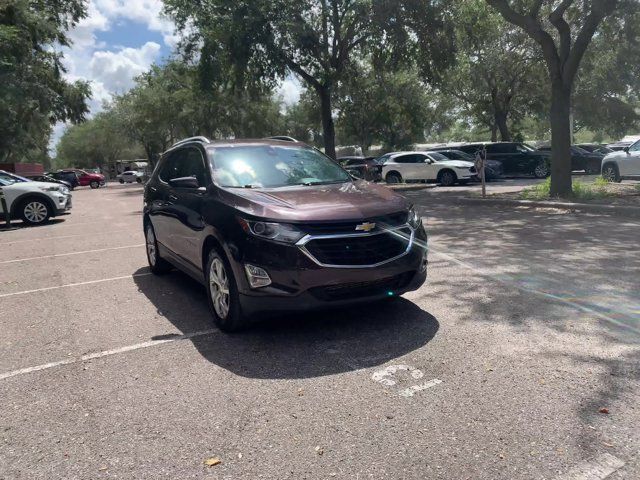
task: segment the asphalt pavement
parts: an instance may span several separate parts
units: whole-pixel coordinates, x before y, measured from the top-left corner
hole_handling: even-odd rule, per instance
[[[330,312],[281,317],[234,336],[219,332],[210,321],[203,288],[178,271],[158,278],[147,271],[141,222],[142,196],[139,186],[110,185],[100,190],[76,190],[72,214],[37,228],[0,228],[0,479],[155,479],[159,478],[266,479],[639,479],[640,468],[640,287],[638,245],[640,222],[612,216],[580,214],[560,210],[459,205],[446,190],[406,191],[424,217],[430,234],[429,281],[421,290],[387,302]]]

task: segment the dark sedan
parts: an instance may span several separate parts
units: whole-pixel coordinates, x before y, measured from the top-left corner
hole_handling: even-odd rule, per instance
[[[38,182],[57,183],[66,186],[71,190],[72,188],[72,184],[64,180],[58,179],[46,174],[44,175],[33,175],[27,176],[30,180]]]
[[[572,146],[571,149],[572,171],[584,171],[588,174],[599,174],[601,170],[602,159],[604,158],[604,154],[594,153],[590,152],[577,146]],[[547,152],[551,152],[551,146],[544,146],[539,148],[540,151]]]
[[[595,153],[599,154],[606,155],[615,151],[604,145],[598,144],[577,144],[576,146],[591,153]]]
[[[57,172],[50,172],[48,175],[58,180],[64,181],[70,184],[70,189],[72,190],[80,184],[77,174],[73,171],[59,171]]]
[[[338,158],[338,163],[351,174],[356,177],[365,180],[375,182],[382,180],[382,165],[377,164],[374,157],[364,157],[348,156]]]
[[[499,142],[495,143],[472,143],[459,146],[457,149],[474,156],[479,150],[486,149],[487,159],[492,160],[500,161],[503,168],[504,175],[509,176],[517,176],[532,175],[538,178],[545,178],[549,176],[550,172],[550,155],[546,152],[538,151],[525,143],[515,142]]]

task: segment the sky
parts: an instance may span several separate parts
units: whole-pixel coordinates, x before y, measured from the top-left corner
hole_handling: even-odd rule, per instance
[[[91,82],[92,94],[89,104],[91,116],[100,111],[104,102],[110,100],[114,94],[120,94],[132,88],[135,77],[146,71],[153,63],[161,63],[170,56],[182,37],[183,32],[177,31],[172,21],[162,15],[162,0],[89,0],[87,17],[81,21],[69,34],[72,46],[64,49],[64,64],[67,70],[66,76],[70,81],[85,80]],[[295,103],[299,97],[301,86],[295,78],[289,77],[279,86],[278,93],[287,105]],[[55,126],[51,146],[55,146],[65,130],[63,123]]]

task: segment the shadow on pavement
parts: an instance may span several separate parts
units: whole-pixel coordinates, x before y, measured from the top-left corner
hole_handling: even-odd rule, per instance
[[[372,303],[340,310],[297,314],[261,321],[244,332],[232,335],[221,333],[190,339],[198,351],[209,361],[238,375],[251,378],[276,379],[306,378],[330,375],[379,365],[407,354],[427,344],[437,333],[440,324],[434,317],[406,299],[397,298],[383,302]],[[134,276],[137,287],[155,306],[160,314],[165,317],[183,334],[209,329],[213,327],[207,304],[204,287],[180,272],[175,271],[163,277]],[[168,339],[172,334],[156,336]]]

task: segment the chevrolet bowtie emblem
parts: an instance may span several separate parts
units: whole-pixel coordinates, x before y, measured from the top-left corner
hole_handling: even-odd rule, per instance
[[[364,223],[357,226],[356,227],[356,231],[370,232],[371,231],[376,228],[376,224],[374,223]]]

